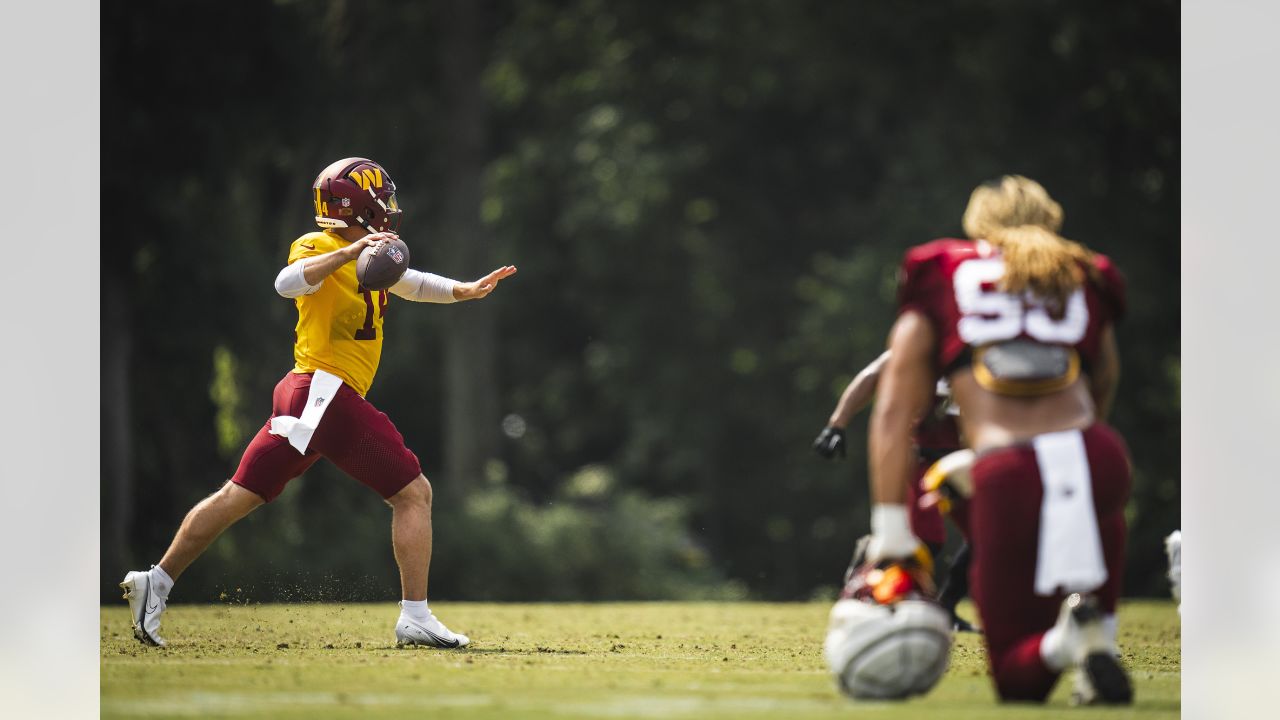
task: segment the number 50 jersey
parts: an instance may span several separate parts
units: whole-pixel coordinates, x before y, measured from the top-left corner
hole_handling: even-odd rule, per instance
[[[295,298],[299,316],[295,331],[295,373],[309,373],[322,369],[339,377],[362,397],[368,392],[379,364],[383,340],[383,321],[388,302],[388,292],[361,289],[356,277],[355,262],[344,265],[324,280],[318,290],[311,294]],[[344,248],[350,244],[330,232],[310,232],[294,241],[290,249],[288,264]]]
[[[1041,299],[1028,294],[1019,296],[1000,291],[998,285],[1004,273],[1004,263],[996,249],[984,241],[941,239],[908,249],[902,266],[898,293],[899,313],[914,309],[928,318],[938,338],[934,364],[943,377],[971,362],[973,349],[1010,340],[1029,340],[1041,344],[1071,347],[1078,353],[1083,371],[1088,372],[1098,357],[1103,330],[1123,316],[1125,309],[1124,284],[1121,276],[1110,259],[1097,253],[1092,260],[1096,272],[1087,272],[1085,283],[1069,296],[1065,308],[1053,314]]]

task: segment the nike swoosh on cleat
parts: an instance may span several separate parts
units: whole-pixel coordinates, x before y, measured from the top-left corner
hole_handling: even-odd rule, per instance
[[[421,631],[433,639],[439,647],[446,648],[456,648],[460,645],[460,641],[456,639],[450,641],[422,626],[417,626]]]
[[[456,648],[460,645],[460,641],[456,640],[448,641],[442,637],[433,633],[429,630],[425,632],[432,637],[441,648]]]

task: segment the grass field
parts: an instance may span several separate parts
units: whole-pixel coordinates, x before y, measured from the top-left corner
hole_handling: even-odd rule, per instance
[[[820,649],[829,603],[441,604],[432,607],[451,627],[470,634],[474,645],[462,651],[395,648],[392,627],[397,611],[394,605],[328,605],[172,606],[164,619],[165,649],[141,647],[131,636],[124,602],[101,610],[101,696],[103,717],[365,718],[418,716],[460,718],[630,717],[651,718],[846,718],[857,714],[885,718],[1174,718],[1180,713],[1180,624],[1175,608],[1166,602],[1130,602],[1121,607],[1121,644],[1136,687],[1135,706],[1109,709],[1068,707],[1069,682],[1060,682],[1048,706],[997,705],[986,674],[980,637],[959,635],[947,676],[929,696],[905,703],[851,703],[837,694],[824,668]]]

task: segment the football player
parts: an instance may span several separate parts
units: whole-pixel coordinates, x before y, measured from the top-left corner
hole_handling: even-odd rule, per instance
[[[1125,310],[1123,280],[1110,260],[1058,235],[1063,210],[1038,183],[1021,176],[1007,176],[974,189],[962,221],[969,240],[942,239],[909,249],[905,255],[899,291],[899,315],[889,335],[890,354],[882,369],[868,432],[873,535],[866,552],[869,564],[910,564],[921,541],[912,532],[906,503],[917,466],[911,443],[914,423],[930,406],[936,379],[947,378],[962,412],[961,427],[977,458],[962,472],[970,492],[966,508],[973,551],[970,588],[980,612],[995,687],[1001,699],[1044,701],[1062,672],[1074,671],[1078,702],[1129,703],[1133,692],[1115,645],[1115,609],[1121,582],[1126,531],[1123,511],[1131,483],[1128,453],[1122,438],[1105,423],[1120,373],[1114,326]]]
[[[916,425],[913,442],[918,461],[917,479],[909,485],[908,510],[913,533],[924,542],[933,557],[938,557],[945,543],[946,534],[942,516],[937,503],[921,507],[919,481],[934,462],[964,447],[956,420],[959,410],[951,398],[950,388],[944,379],[937,383],[935,403]],[[883,367],[890,354],[887,350],[866,366],[852,379],[843,392],[826,425],[812,444],[815,452],[828,459],[845,456],[846,428],[852,417],[870,405]],[[955,629],[970,632],[975,630],[969,622],[956,614],[956,605],[967,593],[970,551],[967,541],[956,553],[947,572],[946,580],[937,599],[951,616]],[[959,522],[962,532],[967,536],[967,529]]]
[[[182,573],[226,529],[259,506],[276,498],[287,484],[323,456],[381,496],[392,509],[392,543],[402,586],[401,614],[394,628],[398,643],[457,649],[470,643],[467,636],[450,631],[428,608],[427,591],[432,542],[432,489],[418,462],[389,418],[365,399],[379,365],[389,293],[364,289],[358,281],[354,261],[365,247],[395,237],[402,211],[397,204],[395,183],[382,166],[366,158],[348,158],[332,163],[319,174],[312,188],[316,223],[322,230],[305,233],[291,244],[286,265],[274,281],[278,294],[294,300],[298,312],[294,348],[295,365],[274,388],[271,416],[249,443],[232,478],[188,512],[163,558],[148,571],[129,571],[121,585],[129,602],[135,637],[144,644],[164,646],[159,627],[171,588]],[[484,298],[517,268],[506,265],[473,282],[461,282],[408,268],[389,294],[417,302],[447,303]]]

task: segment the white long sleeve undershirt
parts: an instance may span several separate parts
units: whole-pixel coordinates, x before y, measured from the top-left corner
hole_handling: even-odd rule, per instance
[[[457,281],[431,273],[407,269],[401,279],[389,289],[391,293],[411,301],[448,304],[456,302],[453,291]],[[313,285],[307,284],[304,274],[304,261],[297,261],[282,269],[275,280],[275,290],[284,298],[294,298],[315,293],[322,286],[323,282]]]
[[[304,261],[297,261],[288,265],[279,272],[275,281],[275,288],[278,294],[286,298],[294,298],[315,293],[321,287],[322,283],[312,286],[307,283],[304,276]]]
[[[390,292],[398,296],[412,301],[438,303],[453,303],[457,301],[453,294],[457,281],[431,273],[419,271],[410,268],[406,270],[401,279],[390,288]]]

